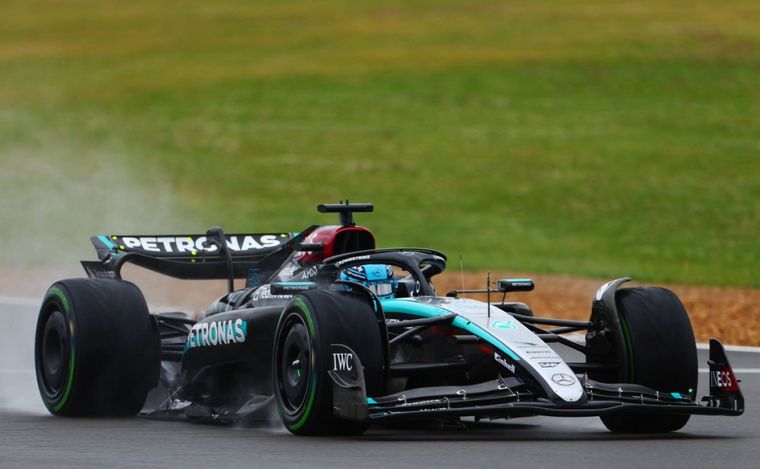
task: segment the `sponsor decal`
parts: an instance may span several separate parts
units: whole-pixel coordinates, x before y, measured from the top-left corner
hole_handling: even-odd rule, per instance
[[[207,236],[201,236],[196,238],[189,236],[178,236],[174,237],[166,236],[153,237],[149,236],[135,237],[122,237],[119,244],[127,249],[139,249],[150,252],[163,253],[195,253],[199,251],[212,252],[217,250],[217,246],[206,246]],[[237,236],[227,236],[226,243],[229,250],[235,252],[268,249],[280,245],[281,241],[277,235],[263,235],[259,236],[249,235]]]
[[[510,282],[512,286],[517,287],[528,287],[532,286],[532,282],[528,281],[514,281],[514,280]]]
[[[553,368],[557,366],[561,362],[557,361],[541,361],[543,362],[538,362],[538,365],[542,368]]]
[[[246,288],[251,288],[255,287],[260,286],[262,281],[261,276],[261,270],[257,268],[249,268],[246,283]]]
[[[494,360],[498,363],[503,366],[507,369],[513,374],[515,373],[515,365],[511,363],[510,363],[504,358],[497,353],[494,353]]]
[[[290,292],[298,292],[311,290],[317,287],[315,283],[306,281],[302,282],[292,281],[287,282],[278,282],[273,285],[275,289],[279,289],[283,291]],[[270,284],[269,292],[271,293],[272,286]],[[285,294],[284,296],[290,296]]]
[[[721,391],[738,391],[738,384],[736,379],[732,372],[731,368],[722,368],[724,369],[710,371],[710,387],[717,387]]]
[[[333,371],[353,371],[353,358],[352,353],[342,352],[337,353],[333,353]]]
[[[545,360],[558,358],[556,352],[550,347],[544,343],[522,342],[515,342],[516,348],[521,349],[521,352],[529,356],[530,359],[541,359]]]
[[[357,261],[366,260],[370,259],[370,255],[366,255],[362,256],[359,256],[351,257],[347,259],[337,262],[336,261],[336,266],[340,267],[341,266],[345,264]]]
[[[216,321],[197,323],[193,326],[188,336],[188,340],[186,344],[186,349],[198,347],[203,347],[242,343],[246,341],[247,333],[247,322],[241,319],[236,320]]]
[[[271,293],[270,289],[270,285],[265,285],[255,290],[251,298],[253,302],[254,301],[276,299],[288,299],[292,297],[292,295],[275,295]]]
[[[293,263],[288,263],[282,268],[278,274],[279,279],[280,278],[290,278],[294,276],[297,269],[297,264]]]
[[[319,270],[316,266],[312,266],[303,271],[302,275],[301,276],[304,280],[307,279],[314,277],[318,274]]]
[[[101,262],[95,262],[83,261],[81,263],[88,276],[89,277],[111,279],[117,279],[116,272],[112,270],[105,269]]]
[[[539,348],[545,346],[544,344],[540,343],[526,342],[519,341],[515,342],[517,348],[523,349],[530,348]]]
[[[570,386],[576,382],[576,378],[570,375],[562,373],[558,373],[551,376],[553,382],[562,386]]]
[[[429,400],[412,401],[404,402],[400,405],[401,407],[412,406],[426,405],[443,404],[443,401],[439,399],[427,399]],[[416,409],[422,411],[427,411],[438,410],[440,407],[436,408],[428,408]]]
[[[531,350],[524,352],[529,355],[529,358],[534,359],[550,358],[554,358],[558,355],[551,348],[547,347],[546,349],[538,350]]]
[[[490,327],[493,328],[503,330],[513,330],[517,328],[516,324],[511,320],[507,320],[509,321],[495,321],[490,324]]]

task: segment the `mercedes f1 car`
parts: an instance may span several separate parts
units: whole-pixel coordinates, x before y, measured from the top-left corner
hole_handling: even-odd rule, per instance
[[[338,212],[341,225],[311,226],[301,232],[227,235],[215,227],[204,235],[158,236],[93,236],[99,260],[82,263],[89,278],[61,280],[50,287],[40,309],[35,342],[36,373],[42,400],[52,414],[61,416],[177,413],[192,419],[237,422],[274,406],[287,429],[297,435],[360,434],[373,422],[459,418],[498,419],[525,416],[598,416],[611,432],[669,432],[682,428],[692,414],[742,415],[745,402],[723,348],[716,339],[710,342],[708,395],[697,401],[698,368],[694,335],[684,306],[670,290],[650,287],[621,288],[628,278],[610,281],[597,290],[587,322],[535,317],[529,305],[505,300],[508,292],[533,290],[531,279],[501,279],[480,290],[456,290],[439,297],[432,280],[445,269],[447,256],[434,250],[413,248],[377,249],[372,231],[353,223],[353,213],[372,211],[372,204],[319,205],[320,212]],[[228,291],[196,319],[180,312],[151,314],[138,287],[121,279],[121,269],[127,262],[180,279],[228,279]],[[558,343],[586,359],[566,360],[555,351]],[[473,292],[484,295],[485,301],[462,297]],[[245,278],[245,289],[234,289],[235,279]]]

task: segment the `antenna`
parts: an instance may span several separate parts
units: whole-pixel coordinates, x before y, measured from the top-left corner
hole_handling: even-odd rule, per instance
[[[487,301],[488,307],[487,311],[488,317],[490,320],[491,310],[491,301],[490,297],[491,289],[490,291],[491,277],[491,272],[489,271],[487,275],[487,283],[486,287],[487,295]]]
[[[462,290],[465,290],[464,274],[463,263],[463,258],[461,254],[460,255],[459,257],[460,265],[461,281],[462,285]]]

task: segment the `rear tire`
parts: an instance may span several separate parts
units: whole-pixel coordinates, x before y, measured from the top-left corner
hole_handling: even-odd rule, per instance
[[[628,357],[622,357],[628,364],[626,376],[619,376],[620,382],[637,383],[662,392],[675,392],[690,396],[695,392],[698,380],[698,366],[695,339],[688,315],[683,305],[675,294],[668,289],[653,287],[620,289],[615,297]],[[622,433],[661,433],[679,430],[688,422],[690,415],[672,414],[658,414],[625,413],[601,416],[601,420],[610,431]]]
[[[328,374],[332,367],[331,344],[342,344],[351,348],[358,356],[364,368],[364,376],[368,395],[379,395],[384,385],[384,361],[383,344],[375,312],[367,299],[357,293],[316,290],[302,293],[291,300],[283,310],[276,329],[273,356],[273,375],[275,399],[278,411],[284,424],[289,431],[297,435],[358,435],[366,430],[369,422],[359,422],[342,419],[333,414],[332,381]]]
[[[40,394],[45,405],[52,414],[62,416],[125,416],[136,415],[144,404],[148,391],[156,385],[160,364],[160,342],[157,330],[150,316],[143,295],[134,284],[118,280],[94,279],[70,279],[58,282],[51,286],[43,301],[38,318],[35,342],[35,368]]]

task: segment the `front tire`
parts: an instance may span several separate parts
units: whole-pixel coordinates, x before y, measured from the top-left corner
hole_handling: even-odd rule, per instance
[[[364,367],[365,384],[369,395],[379,395],[384,385],[384,346],[374,310],[365,297],[355,293],[316,290],[303,293],[293,298],[283,310],[276,330],[273,357],[274,394],[278,411],[284,424],[289,431],[298,435],[356,435],[364,432],[369,423],[341,419],[333,414],[332,381],[327,372],[332,369],[331,344],[342,344],[351,348],[358,356]]]
[[[621,357],[628,363],[626,376],[619,376],[620,382],[637,383],[662,392],[691,395],[696,391],[698,379],[698,365],[695,339],[688,315],[682,303],[672,291],[656,287],[619,289],[616,300],[627,357]],[[622,414],[602,415],[601,420],[610,431],[621,433],[661,433],[679,430],[688,422],[690,415],[674,414]]]
[[[143,296],[137,287],[129,282],[101,279],[68,279],[56,283],[49,288],[43,301],[38,318],[35,342],[35,366],[38,385],[43,402],[52,414],[62,416],[127,416],[137,414],[144,404],[148,391],[156,385],[160,363],[160,341]]]

